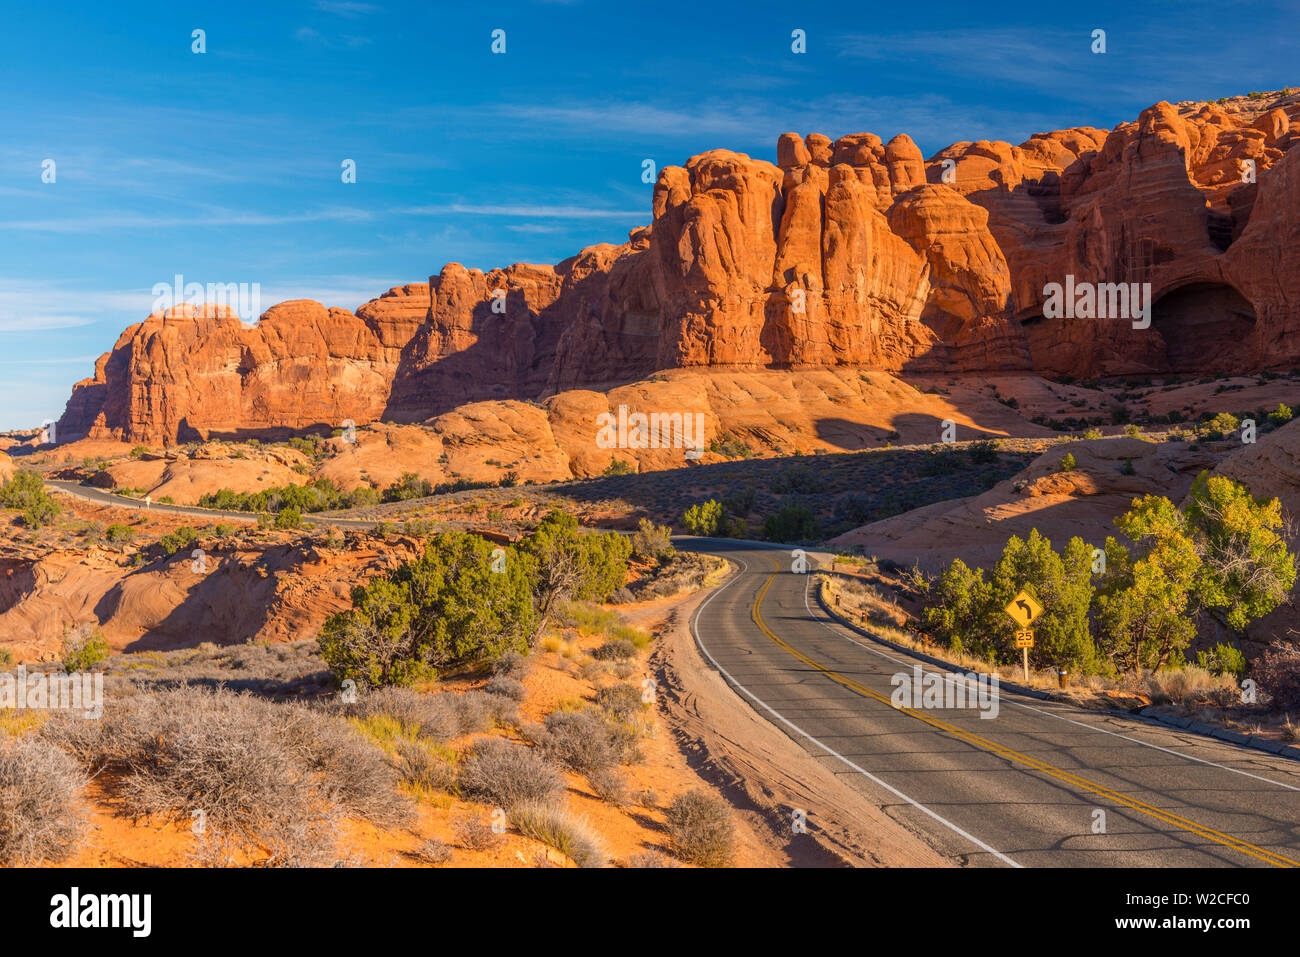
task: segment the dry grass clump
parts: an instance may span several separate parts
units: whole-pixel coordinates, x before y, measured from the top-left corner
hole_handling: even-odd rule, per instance
[[[493,830],[490,824],[476,814],[463,814],[455,817],[452,823],[456,839],[463,848],[473,851],[486,851],[496,846],[503,840],[502,835]]]
[[[545,756],[535,749],[498,738],[489,738],[474,744],[462,762],[458,778],[459,786],[469,797],[507,809],[529,802],[545,802],[560,793],[564,786],[560,774]]]
[[[638,690],[629,685],[614,685],[597,691],[597,707],[558,707],[549,714],[542,725],[530,725],[523,729],[524,736],[561,766],[585,776],[597,797],[615,804],[627,803],[626,781],[617,766],[641,760],[640,741],[651,729],[642,716],[644,708]]]
[[[520,680],[504,676],[495,676],[487,682],[484,690],[487,694],[501,696],[518,702],[523,700],[526,694],[525,688]]]
[[[578,712],[554,711],[546,717],[544,726],[540,729],[529,729],[530,735],[545,753],[564,767],[581,774],[609,768],[617,764],[617,755],[612,746],[605,726],[591,710]]]
[[[680,866],[673,858],[657,850],[652,848],[629,857],[625,862],[625,866],[631,868],[674,868]]]
[[[564,853],[580,867],[587,868],[608,866],[608,855],[600,838],[592,829],[588,820],[552,803],[546,802],[528,802],[512,808],[509,813],[511,823],[524,834]]]
[[[1145,680],[1153,701],[1184,703],[1212,703],[1224,706],[1240,702],[1241,694],[1235,678],[1231,674],[1217,675],[1197,665],[1187,664],[1177,669],[1163,669],[1150,673]]]
[[[360,694],[351,704],[335,700],[328,709],[357,720],[364,726],[377,728],[392,727],[394,722],[401,736],[426,738],[440,742],[487,730],[494,725],[513,725],[517,723],[518,701],[504,694],[480,692],[423,694],[411,688],[387,687]]]
[[[453,850],[448,844],[436,839],[428,839],[423,842],[417,854],[422,859],[432,864],[443,864],[449,862],[453,856]]]
[[[693,789],[675,798],[668,807],[666,814],[670,850],[679,859],[706,867],[723,867],[731,865],[734,845],[734,827],[728,805],[699,789]]]
[[[336,822],[342,816],[360,817],[386,827],[406,822],[410,813],[409,801],[397,791],[398,777],[380,750],[336,717],[300,705],[270,702],[244,694],[183,687],[111,703],[98,723],[58,717],[40,728],[41,736],[71,752],[88,771],[109,770],[123,808],[135,817],[194,824],[201,839],[200,856],[206,863],[232,863],[248,859],[277,866],[327,863],[334,853]]]
[[[420,740],[401,740],[396,744],[395,753],[398,763],[398,773],[404,782],[422,791],[449,791],[456,784],[457,770],[454,756],[441,746]]]
[[[35,738],[27,738],[0,745],[0,863],[6,866],[62,861],[77,851],[85,831],[86,817],[80,795],[87,778],[69,756],[48,742]]]

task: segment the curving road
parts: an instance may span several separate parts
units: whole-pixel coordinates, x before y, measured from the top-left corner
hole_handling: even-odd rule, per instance
[[[893,674],[912,671],[918,661],[865,639],[827,617],[812,594],[812,576],[790,573],[790,551],[719,540],[686,540],[680,546],[732,559],[741,570],[700,605],[691,626],[701,653],[751,705],[891,815],[946,854],[974,866],[1300,866],[1300,762],[1115,715],[1103,714],[1001,691],[997,716],[983,719],[977,709],[897,708],[890,703]]]
[[[700,605],[691,624],[699,651],[749,704],[879,806],[946,855],[973,866],[1300,866],[1300,762],[1160,726],[1000,691],[996,717],[982,718],[977,708],[896,708],[891,702],[894,674],[913,673],[919,661],[862,638],[824,614],[811,592],[812,576],[790,572],[790,550],[751,542],[685,538],[677,546],[733,560],[740,570]],[[142,502],[71,482],[49,481],[57,489],[102,504],[143,510]],[[154,503],[151,510],[248,522],[256,518],[244,513]],[[374,521],[312,515],[319,523],[367,529]]]

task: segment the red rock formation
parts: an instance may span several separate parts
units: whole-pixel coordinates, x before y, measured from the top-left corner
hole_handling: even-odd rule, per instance
[[[704,366],[783,367],[850,365],[887,371],[1013,371],[1082,375],[1167,371],[1250,370],[1300,361],[1300,242],[1300,174],[1296,150],[1300,95],[1214,104],[1157,104],[1112,131],[1083,128],[1036,135],[1019,146],[991,141],[953,144],[926,161],[909,137],[781,135],[775,164],[719,149],[662,169],[653,194],[652,221],[619,245],[596,245],[553,267],[519,264],[486,273],[451,263],[427,282],[399,287],[349,313],[302,300],[273,307],[251,328],[227,313],[205,320],[184,309],[131,326],[75,389],[59,426],[60,437],[93,435],[151,442],[376,420],[421,421],[467,402],[615,386],[663,368]],[[1072,283],[1151,283],[1153,322],[1140,329],[1128,318],[1045,318],[1045,286]]]

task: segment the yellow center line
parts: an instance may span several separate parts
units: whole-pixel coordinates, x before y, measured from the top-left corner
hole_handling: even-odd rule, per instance
[[[1184,818],[1001,745],[920,711],[895,705],[890,698],[836,672],[789,645],[769,628],[762,617],[761,606],[768,589],[776,577],[773,573],[756,595],[752,608],[752,618],[761,631],[773,642],[793,656],[842,686],[911,716],[972,745],[1033,769],[1063,782],[1080,788],[1161,821],[1279,867],[1300,866],[1299,862]]]

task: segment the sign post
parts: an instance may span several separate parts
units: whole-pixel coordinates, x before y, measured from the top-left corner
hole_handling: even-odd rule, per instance
[[[1005,612],[1019,627],[1015,634],[1015,647],[1022,650],[1022,659],[1025,682],[1029,681],[1028,650],[1034,646],[1034,635],[1029,626],[1042,615],[1044,610],[1041,604],[1025,590],[1021,589],[1005,608]]]
[[[1022,650],[1023,658],[1023,668],[1025,681],[1028,682],[1029,678],[1028,661],[1028,650],[1034,646],[1034,638],[1032,630],[1025,629],[1015,631],[1015,646]]]

